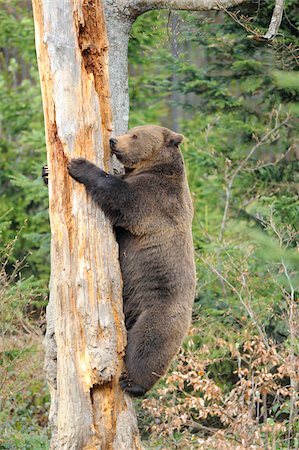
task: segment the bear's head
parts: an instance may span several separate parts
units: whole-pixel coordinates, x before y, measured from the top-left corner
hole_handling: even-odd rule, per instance
[[[178,146],[183,140],[183,136],[169,129],[163,127],[152,125],[146,125],[144,126],[139,126],[129,130],[126,134],[110,139],[110,144],[111,150],[125,167],[129,169],[140,168],[171,161],[177,155],[179,155]]]

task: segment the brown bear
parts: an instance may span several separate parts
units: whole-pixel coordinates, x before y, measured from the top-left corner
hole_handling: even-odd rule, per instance
[[[123,296],[125,320],[127,331],[127,343],[125,359],[126,371],[120,381],[122,388],[131,395],[140,396],[150,389],[161,376],[165,374],[169,364],[179,347],[190,323],[195,287],[195,269],[191,228],[193,209],[182,156],[179,147],[184,137],[164,127],[150,125],[133,128],[126,134],[110,140],[111,150],[125,167],[125,175],[117,176],[106,173],[92,163],[82,158],[71,160],[68,167],[69,173],[74,179],[85,185],[87,192],[108,217],[114,227],[119,247],[119,256],[123,280]]]

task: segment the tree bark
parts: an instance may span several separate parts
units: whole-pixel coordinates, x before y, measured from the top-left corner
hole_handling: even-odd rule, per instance
[[[51,256],[50,302],[47,310],[46,357],[46,372],[51,394],[50,422],[52,430],[51,449],[141,449],[135,414],[130,398],[124,395],[118,384],[126,342],[122,308],[122,286],[118,258],[118,250],[110,224],[99,209],[94,207],[82,187],[68,176],[67,163],[73,156],[83,156],[93,161],[106,170],[111,170],[108,141],[112,128],[108,65],[108,40],[102,6],[99,1],[89,0],[82,3],[78,0],[54,0],[50,1],[33,0],[37,54],[42,88],[49,167],[49,207],[52,237]],[[126,127],[126,121],[122,119],[118,129]]]

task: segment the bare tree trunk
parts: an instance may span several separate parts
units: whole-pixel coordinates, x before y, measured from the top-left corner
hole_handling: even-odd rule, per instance
[[[46,359],[46,371],[51,393],[50,421],[52,430],[51,449],[140,449],[136,418],[130,398],[124,395],[118,383],[126,343],[122,307],[122,286],[118,258],[118,250],[111,227],[101,211],[93,205],[80,185],[73,182],[67,173],[67,162],[73,156],[83,156],[95,162],[106,170],[110,169],[108,141],[112,127],[108,65],[108,41],[102,7],[99,1],[57,0],[47,1],[33,0],[37,53],[42,87],[50,177],[49,182],[50,216],[52,237],[51,258],[50,300],[47,312]],[[127,125],[123,119],[122,128]]]

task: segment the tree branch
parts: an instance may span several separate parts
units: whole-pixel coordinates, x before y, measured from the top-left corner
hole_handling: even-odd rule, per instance
[[[248,32],[253,35],[248,37],[261,41],[269,41],[273,39],[277,35],[281,22],[283,14],[284,8],[284,0],[275,0],[275,5],[270,23],[266,34],[262,35],[260,33],[257,29],[255,29],[248,23],[243,19],[239,19],[239,12],[229,11],[226,6],[226,2],[230,5],[228,7],[236,6],[237,4],[242,2],[219,1],[216,8],[212,6],[210,9],[221,9],[227,13],[231,18]],[[210,3],[214,3],[214,0],[213,1]]]
[[[282,19],[284,7],[284,0],[276,0],[275,2],[275,6],[273,12],[270,24],[268,30],[266,34],[261,37],[266,40],[271,40],[277,35]]]
[[[230,205],[230,200],[232,188],[235,179],[239,172],[241,171],[252,156],[259,147],[268,141],[268,140],[278,129],[287,124],[289,120],[289,116],[282,122],[278,124],[278,118],[276,121],[275,127],[269,130],[251,149],[247,155],[235,170],[230,177],[228,183],[226,187],[226,198],[224,212],[222,221],[221,228],[219,235],[219,241],[222,242],[228,214],[228,210]]]
[[[267,349],[269,349],[269,344],[267,340],[267,337],[260,326],[257,320],[254,312],[251,305],[250,301],[246,301],[239,290],[234,286],[230,282],[230,281],[219,272],[216,267],[215,267],[206,260],[199,255],[198,255],[202,262],[210,268],[213,273],[217,275],[218,278],[224,282],[239,299],[240,302],[246,311],[256,328],[262,341]]]
[[[221,10],[226,9],[235,6],[239,5],[245,2],[247,0],[130,0],[125,2],[128,9],[132,15],[136,17],[141,14],[147,11],[155,9],[187,10],[194,11],[198,11]]]

